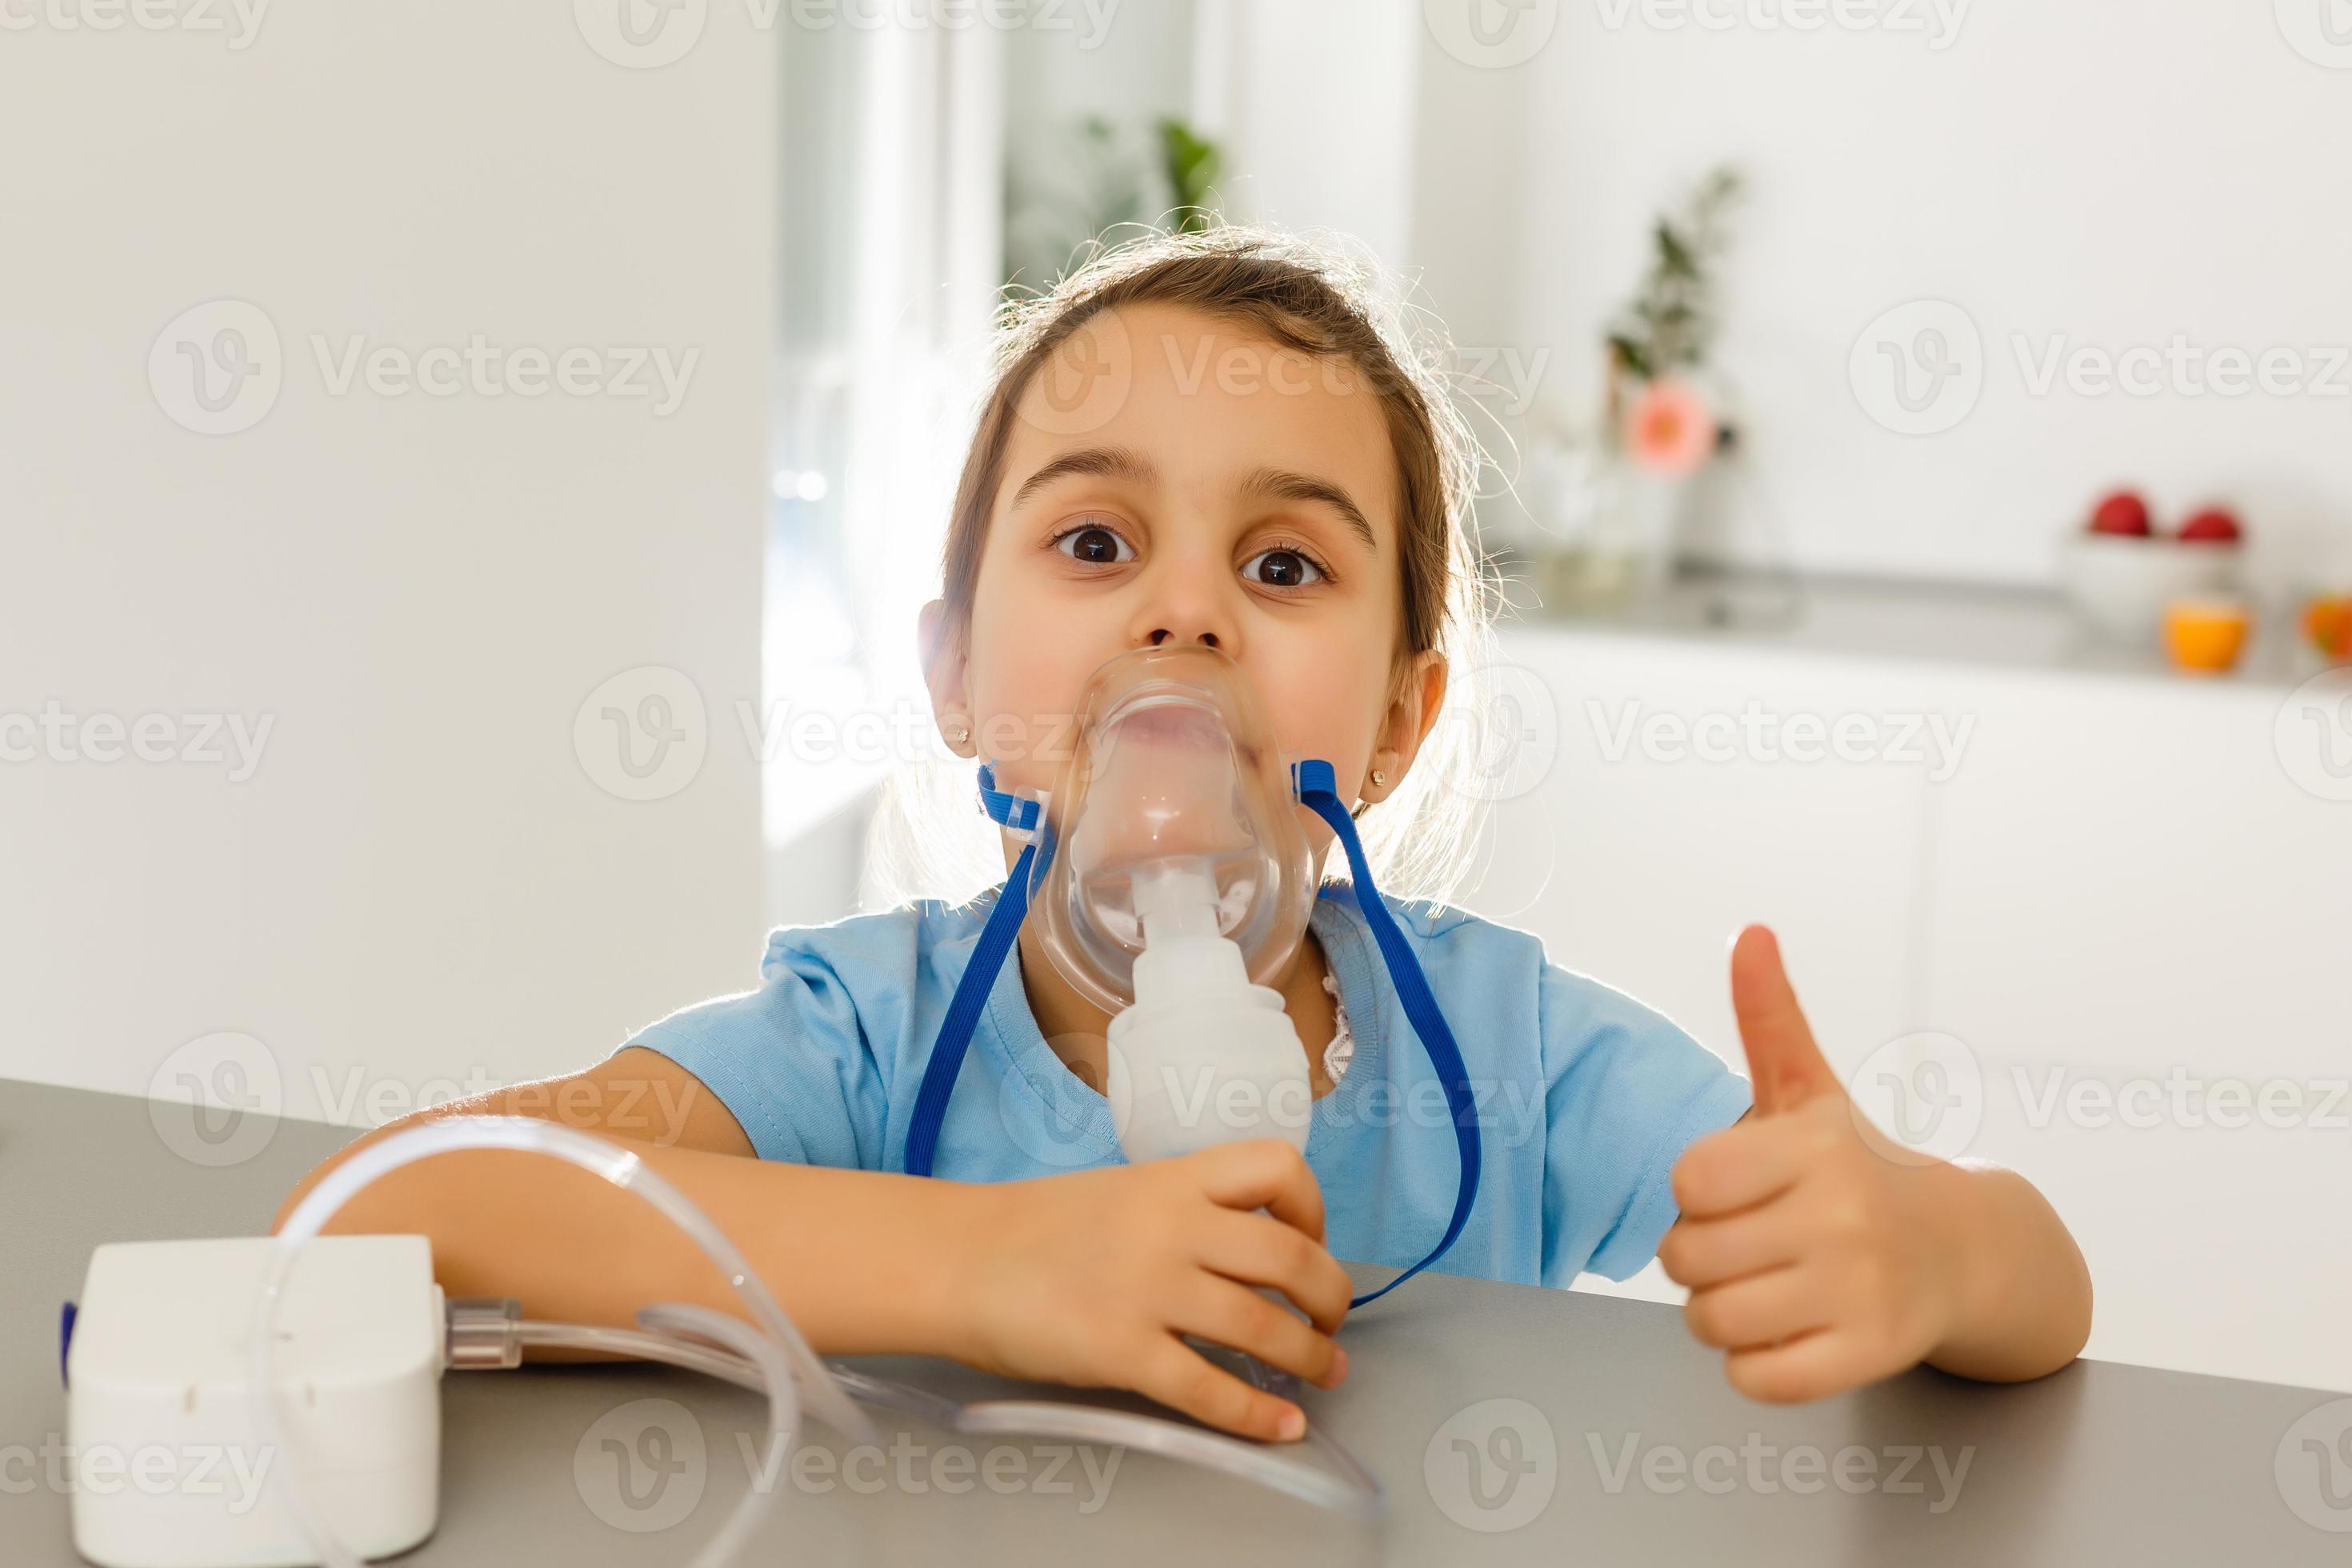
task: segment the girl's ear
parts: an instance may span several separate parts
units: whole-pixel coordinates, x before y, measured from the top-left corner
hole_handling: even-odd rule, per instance
[[[947,636],[946,607],[943,599],[932,599],[922,607],[918,619],[919,655],[936,720],[950,751],[967,759],[976,754],[965,681],[966,658]]]
[[[1448,667],[1443,653],[1432,648],[1417,656],[1399,680],[1394,699],[1385,714],[1367,777],[1360,784],[1359,797],[1368,803],[1383,799],[1397,790],[1425,742],[1443,706],[1448,680]]]

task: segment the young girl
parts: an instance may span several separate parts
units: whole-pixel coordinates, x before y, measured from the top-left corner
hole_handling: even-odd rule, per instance
[[[1183,1337],[1229,1344],[1326,1387],[1346,1375],[1339,1330],[1351,1289],[1335,1258],[1410,1267],[1449,1230],[1463,1155],[1438,1069],[1391,980],[1360,888],[1323,879],[1333,831],[1301,805],[1318,895],[1276,989],[1305,1047],[1314,1102],[1304,1156],[1266,1139],[1136,1166],[1123,1162],[1104,1097],[1107,1013],[1069,984],[1024,922],[1012,957],[974,982],[969,1052],[919,1136],[917,1105],[935,1043],[1003,889],[961,906],[930,901],[771,936],[756,989],[677,1012],[581,1073],[420,1114],[521,1110],[627,1140],[725,1227],[823,1352],[932,1352],[1016,1375],[1132,1388],[1215,1425],[1266,1439],[1298,1436],[1302,1413],[1213,1366]],[[1009,792],[1054,787],[1053,732],[1098,667],[1133,649],[1194,643],[1220,650],[1247,677],[1284,757],[1326,759],[1396,887],[1442,885],[1466,803],[1426,747],[1475,663],[1485,601],[1469,529],[1475,454],[1442,387],[1344,265],[1287,238],[1231,226],[1109,252],[1011,319],[948,530],[943,592],[919,626],[929,687],[944,741]],[[2011,1173],[1920,1162],[1872,1139],[1811,1040],[1768,932],[1751,928],[1733,948],[1730,981],[1755,1091],[1661,1015],[1549,962],[1538,940],[1451,908],[1385,902],[1459,1048],[1478,1129],[1475,1198],[1437,1268],[1559,1287],[1587,1268],[1622,1279],[1655,1256],[1692,1291],[1685,1317],[1741,1390],[1764,1400],[1811,1399],[1927,1362],[1972,1377],[2032,1378],[2070,1361],[2087,1336],[2090,1287],[2079,1252],[2038,1193]],[[364,1194],[335,1228],[425,1232],[450,1293],[517,1295],[533,1318],[620,1323],[649,1299],[734,1304],[727,1286],[637,1200],[546,1161],[486,1151],[411,1165]]]

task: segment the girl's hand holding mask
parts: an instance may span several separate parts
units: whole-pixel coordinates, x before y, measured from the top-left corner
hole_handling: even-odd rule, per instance
[[[1303,1412],[1215,1366],[1182,1341],[1185,1334],[1240,1350],[1318,1386],[1334,1386],[1345,1376],[1346,1356],[1330,1339],[1347,1312],[1352,1284],[1324,1246],[1324,1205],[1305,1159],[1281,1140],[1255,1140],[1144,1163],[963,1189],[981,1210],[961,1231],[943,1298],[959,1305],[950,1355],[1003,1375],[1134,1390],[1207,1424],[1264,1440],[1290,1440],[1304,1434]],[[1307,1315],[1306,1321],[1259,1293],[1259,1286],[1277,1290]]]

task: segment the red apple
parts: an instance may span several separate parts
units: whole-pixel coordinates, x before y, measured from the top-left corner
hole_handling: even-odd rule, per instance
[[[2151,532],[2149,510],[2144,500],[2136,493],[2126,490],[2111,494],[2099,502],[2093,514],[2090,528],[2095,533],[2139,536],[2148,536]]]
[[[2236,544],[2243,539],[2243,530],[2233,513],[2220,508],[2209,508],[2195,514],[2181,528],[2178,536],[2183,542]]]

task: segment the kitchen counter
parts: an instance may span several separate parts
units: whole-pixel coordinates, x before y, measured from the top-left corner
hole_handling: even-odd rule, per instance
[[[1547,610],[1532,583],[1533,567],[1499,561],[1507,580],[1505,625],[1775,647],[1786,650],[2156,679],[2203,686],[2252,686],[2277,691],[2301,684],[2325,667],[2302,642],[2287,608],[2258,603],[2256,626],[2237,669],[2223,675],[2195,675],[2175,669],[2158,643],[2132,647],[2106,640],[2082,624],[2056,590],[1977,584],[1941,584],[1852,577],[1719,576],[1682,580],[1613,614]]]

